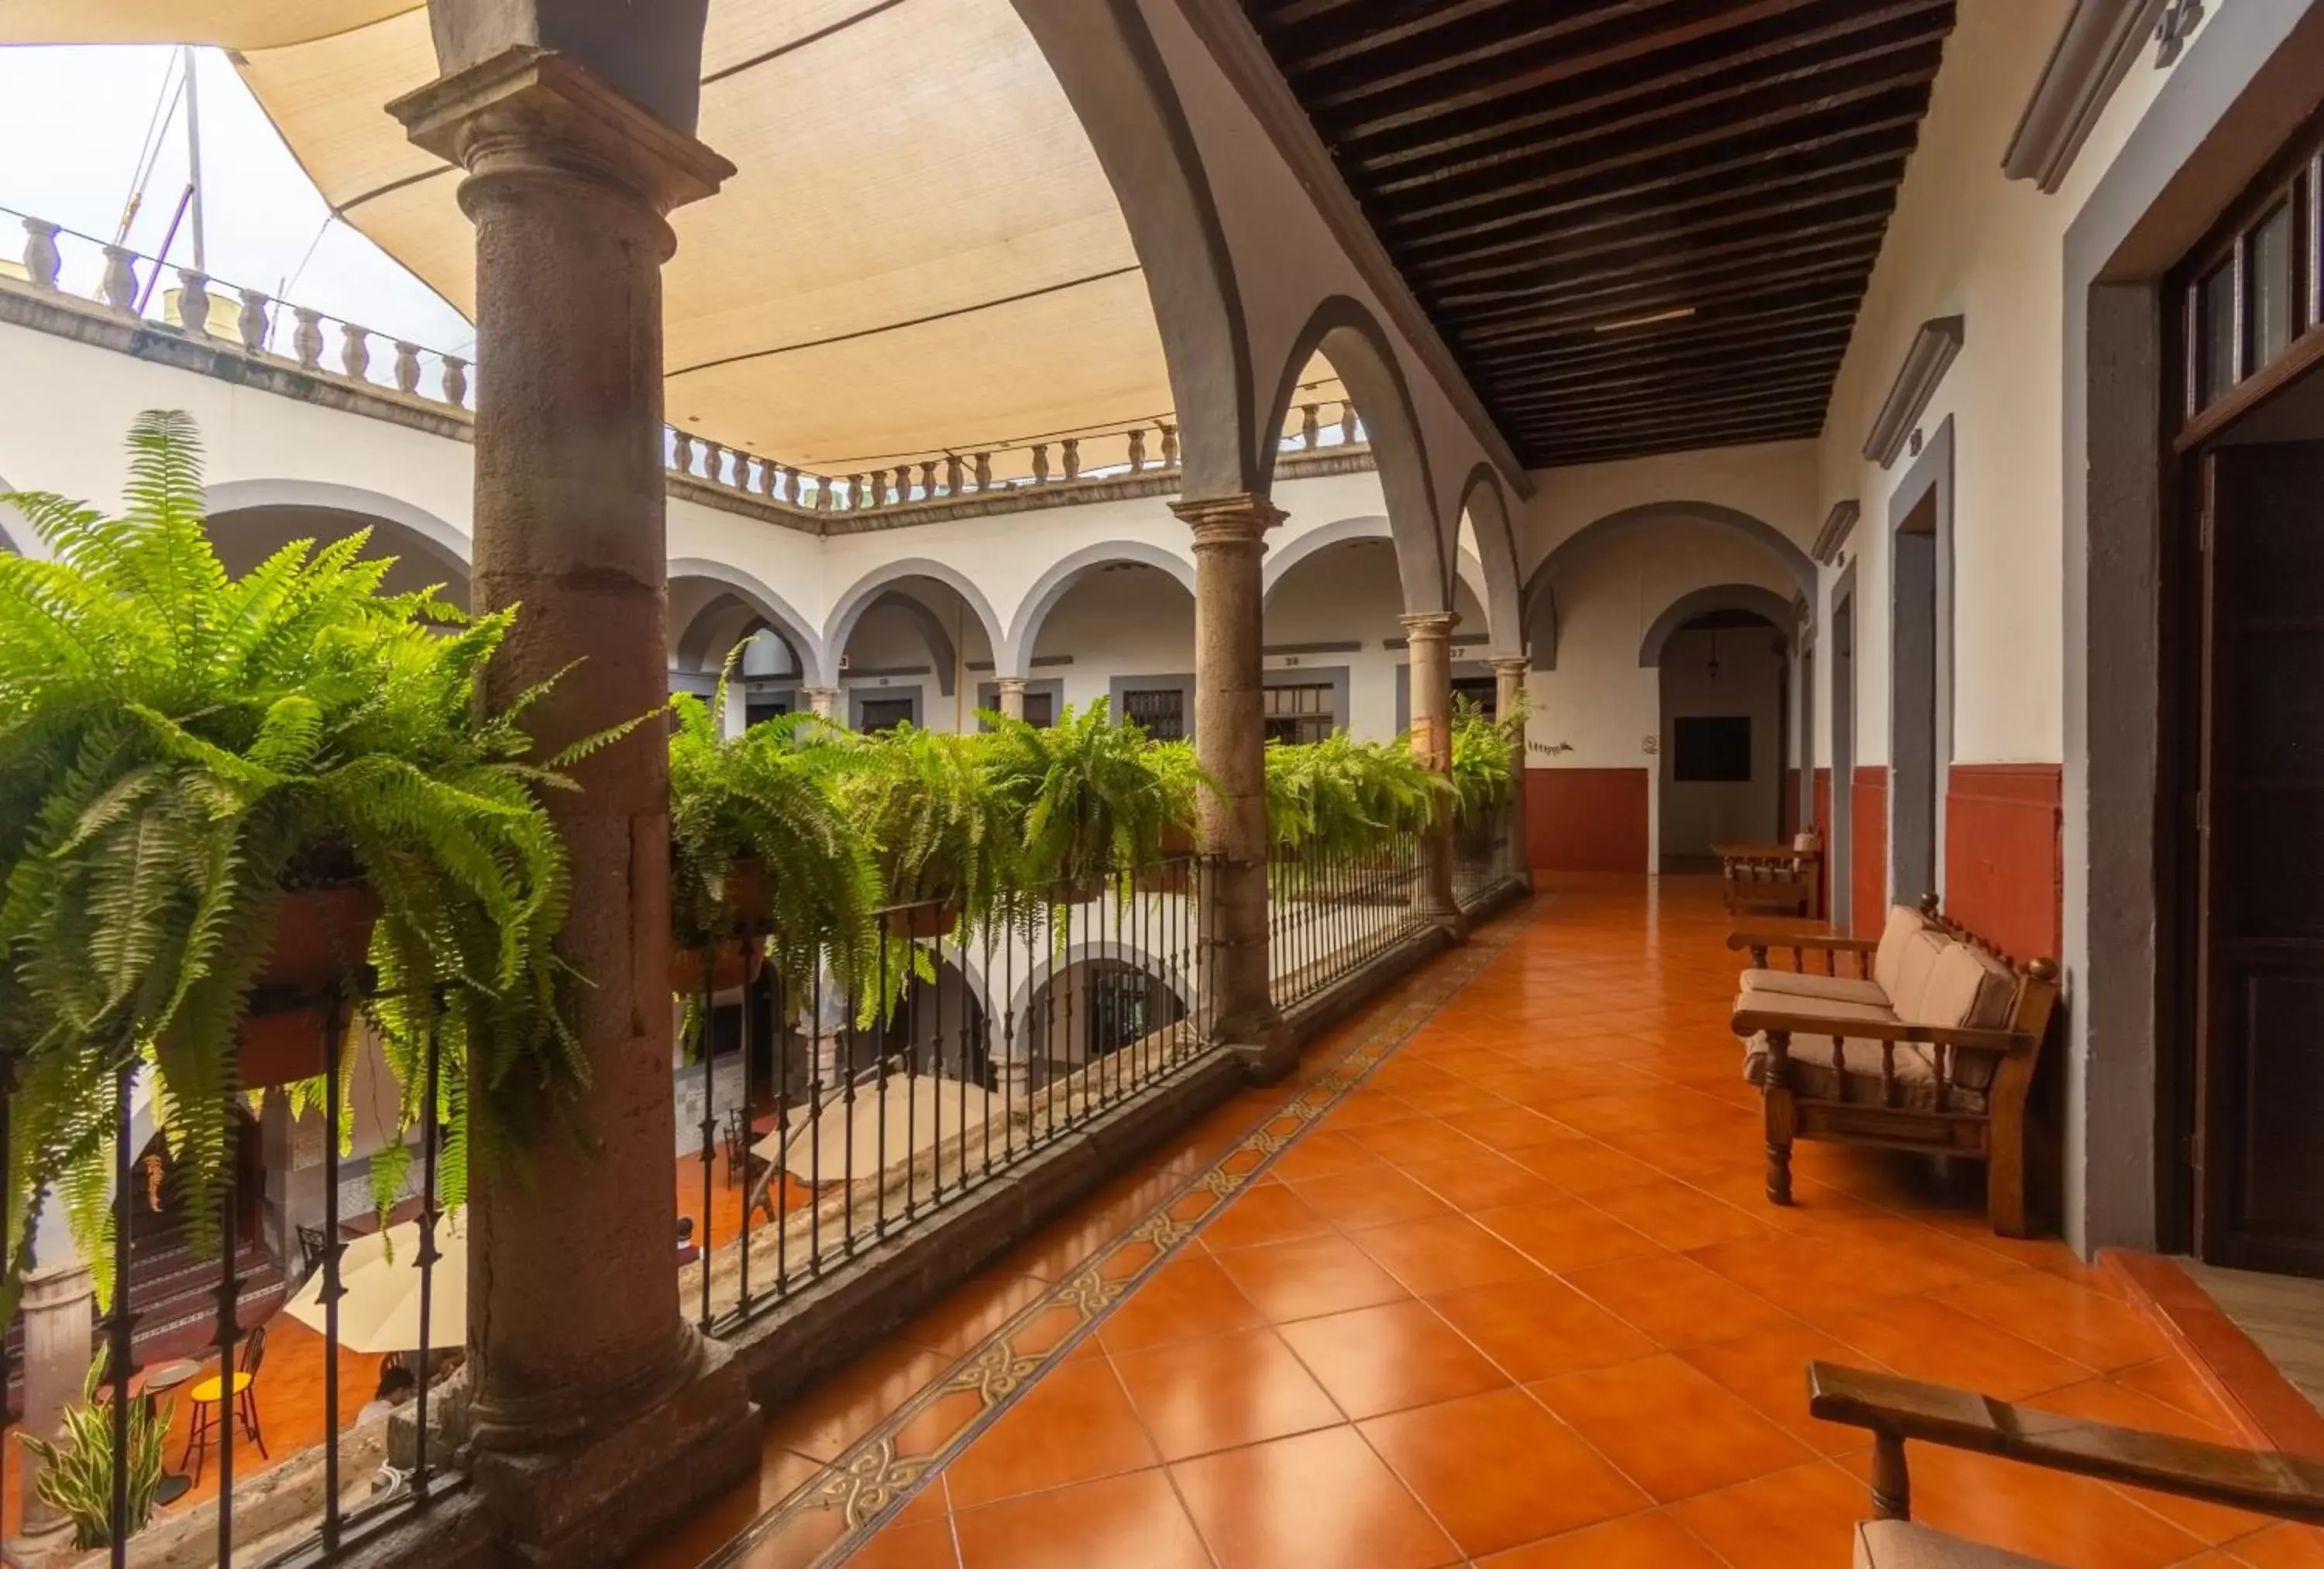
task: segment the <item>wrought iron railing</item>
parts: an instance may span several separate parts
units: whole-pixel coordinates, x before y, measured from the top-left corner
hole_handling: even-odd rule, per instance
[[[1506,803],[1472,819],[1456,821],[1454,834],[1453,888],[1456,903],[1465,909],[1480,903],[1514,880],[1518,870],[1511,840],[1511,810]]]
[[[1311,848],[1275,851],[1269,865],[1270,963],[1274,1001],[1287,1011],[1335,986],[1433,923],[1425,905],[1421,842],[1401,835],[1361,850],[1324,852]]]
[[[1053,884],[1002,919],[967,924],[937,904],[895,905],[881,915],[890,939],[862,996],[846,996],[826,973],[788,990],[757,962],[760,938],[723,945],[702,966],[701,1114],[695,1126],[701,1184],[694,1239],[680,1266],[693,1312],[706,1331],[724,1334],[780,1307],[834,1267],[942,1215],[1018,1164],[1190,1067],[1208,1051],[1195,1015],[1202,929],[1196,859],[1185,855],[1092,882]]]

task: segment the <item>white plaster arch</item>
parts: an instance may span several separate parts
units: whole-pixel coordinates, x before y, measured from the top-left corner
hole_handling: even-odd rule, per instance
[[[1505,487],[1498,472],[1489,463],[1479,463],[1468,475],[1454,518],[1466,515],[1472,522],[1482,583],[1471,584],[1486,611],[1489,638],[1486,657],[1517,656],[1526,651],[1522,577],[1518,564],[1513,520]]]
[[[807,621],[788,601],[752,574],[730,564],[695,556],[671,559],[665,569],[667,579],[696,578],[717,583],[743,601],[790,647],[806,684],[832,684],[825,646]]]
[[[1189,557],[1149,542],[1122,539],[1102,542],[1075,550],[1047,568],[1028,591],[1017,610],[1005,643],[995,643],[995,676],[1021,677],[1028,675],[1040,629],[1051,610],[1083,576],[1104,565],[1127,562],[1151,566],[1168,573],[1193,595],[1196,583],[1194,564]]]
[[[1702,615],[1721,610],[1744,610],[1765,618],[1789,644],[1794,635],[1794,624],[1792,603],[1772,591],[1756,584],[1728,583],[1696,589],[1677,597],[1649,627],[1641,642],[1638,662],[1641,668],[1659,667],[1667,641],[1689,621]]]
[[[1393,525],[1385,514],[1366,514],[1342,518],[1309,529],[1269,548],[1262,565],[1262,609],[1274,596],[1282,581],[1298,564],[1322,550],[1339,544],[1365,539],[1394,540]],[[1457,551],[1455,564],[1457,576],[1491,616],[1488,571],[1478,557],[1465,551]]]
[[[1452,585],[1446,568],[1445,532],[1441,525],[1427,446],[1412,393],[1388,334],[1368,307],[1343,294],[1322,299],[1293,342],[1271,402],[1262,414],[1264,477],[1271,486],[1278,448],[1276,437],[1296,395],[1300,376],[1317,353],[1323,357],[1344,383],[1365,428],[1388,511],[1407,611],[1423,612],[1452,609]]]
[[[1005,630],[982,590],[961,570],[947,564],[926,557],[907,557],[881,564],[865,573],[838,599],[824,630],[820,656],[827,676],[817,684],[836,685],[839,662],[856,624],[883,592],[914,576],[927,578],[954,589],[981,621],[997,657],[1006,640]]]
[[[1226,233],[1185,107],[1137,0],[1012,0],[1018,14],[1054,72],[1111,185],[1148,285],[1180,424],[1183,493],[1188,500],[1265,491],[1268,459],[1251,436],[1252,361],[1242,302]]]
[[[1818,599],[1816,565],[1799,546],[1775,528],[1753,515],[1722,504],[1695,500],[1646,502],[1604,515],[1575,532],[1538,562],[1525,584],[1521,603],[1525,639],[1536,670],[1556,669],[1558,619],[1554,591],[1558,575],[1583,557],[1661,519],[1686,518],[1730,530],[1763,547],[1775,558],[1798,593],[1812,607]]]
[[[472,540],[465,531],[429,510],[383,492],[332,482],[285,478],[231,480],[206,486],[205,510],[210,518],[259,508],[297,508],[331,510],[384,520],[401,527],[429,544],[466,578],[472,565]]]
[[[1056,976],[1080,962],[1108,959],[1159,980],[1173,993],[1191,1018],[1195,1008],[1195,978],[1167,954],[1124,940],[1101,940],[1071,944],[1060,957],[1045,943],[1040,957],[1019,981],[1010,1002],[1016,1018],[1030,1020],[1033,997]],[[1012,1060],[1023,1060],[1029,1049],[1029,1028],[1017,1031],[1009,1049],[1017,1054]]]

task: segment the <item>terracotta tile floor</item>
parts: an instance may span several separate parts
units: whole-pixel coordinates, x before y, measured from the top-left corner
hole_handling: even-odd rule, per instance
[[[1398,1002],[1314,1048],[1299,1084],[1237,1100],[770,1425],[761,1477],[645,1557],[644,1565],[899,1564],[925,1569],[1314,1564],[1355,1569],[1846,1565],[1850,1523],[1868,1513],[1866,1444],[1805,1414],[1801,1365],[1817,1356],[1969,1385],[2058,1409],[2234,1442],[2227,1418],[2149,1319],[2057,1243],[2008,1243],[1987,1235],[1974,1188],[1943,1191],[1914,1162],[1808,1143],[1796,1152],[1798,1207],[1779,1212],[1761,1199],[1758,1118],[1725,1022],[1735,973],[1712,885],[1670,878],[1562,884],[1438,965],[1433,1013],[1405,999],[1399,1043],[1352,1087],[1325,1070]],[[2324,1564],[2317,1537],[2234,1513],[1915,1445],[1917,1512],[1935,1525],[2078,1569]],[[1296,1094],[1325,1108],[1268,1161],[1242,1135]],[[1032,1361],[1029,1388],[996,1397],[958,1360],[983,1346]],[[1121,1237],[1163,1204],[1196,1227],[1167,1255]],[[871,1493],[817,1466],[880,1441],[888,1480]],[[1132,1281],[1127,1295],[1075,1311],[1056,1296],[1087,1260],[1090,1282]],[[1225,1156],[1221,1194],[1185,1187]],[[810,1481],[770,1532],[770,1506]]]

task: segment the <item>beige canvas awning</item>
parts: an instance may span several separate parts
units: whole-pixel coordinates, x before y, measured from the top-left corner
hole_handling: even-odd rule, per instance
[[[1054,75],[1007,0],[724,0],[709,13],[699,135],[740,170],[719,196],[674,215],[680,247],[666,275],[668,411],[672,422],[788,463],[832,473],[1156,417],[1170,408],[1167,372],[1143,279],[1111,189]],[[454,200],[457,175],[410,143],[381,106],[437,74],[425,7],[383,0],[9,0],[0,12],[6,41],[196,41],[235,49],[244,78],[334,208],[464,310],[473,310],[473,231]]]

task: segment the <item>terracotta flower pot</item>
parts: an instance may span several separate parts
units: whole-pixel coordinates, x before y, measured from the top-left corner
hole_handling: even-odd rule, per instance
[[[764,931],[770,923],[770,910],[764,866],[755,859],[738,859],[733,865],[726,883],[725,893],[728,911],[745,931]]]
[[[327,995],[336,986],[357,975],[364,966],[380,907],[369,885],[357,883],[287,892],[279,904],[268,956],[254,983],[252,1007],[239,1032],[238,1069],[243,1088],[255,1091],[322,1076],[328,1063],[324,1032],[328,1021]]]
[[[959,924],[960,908],[956,903],[945,901],[915,904],[889,909],[883,915],[883,926],[889,937],[910,940],[932,940],[949,935]]]
[[[710,987],[715,992],[738,988],[755,979],[763,967],[763,953],[759,944],[730,941],[717,944],[710,971]],[[703,950],[690,948],[673,949],[670,970],[670,986],[675,994],[691,998],[698,996],[704,986]]]

